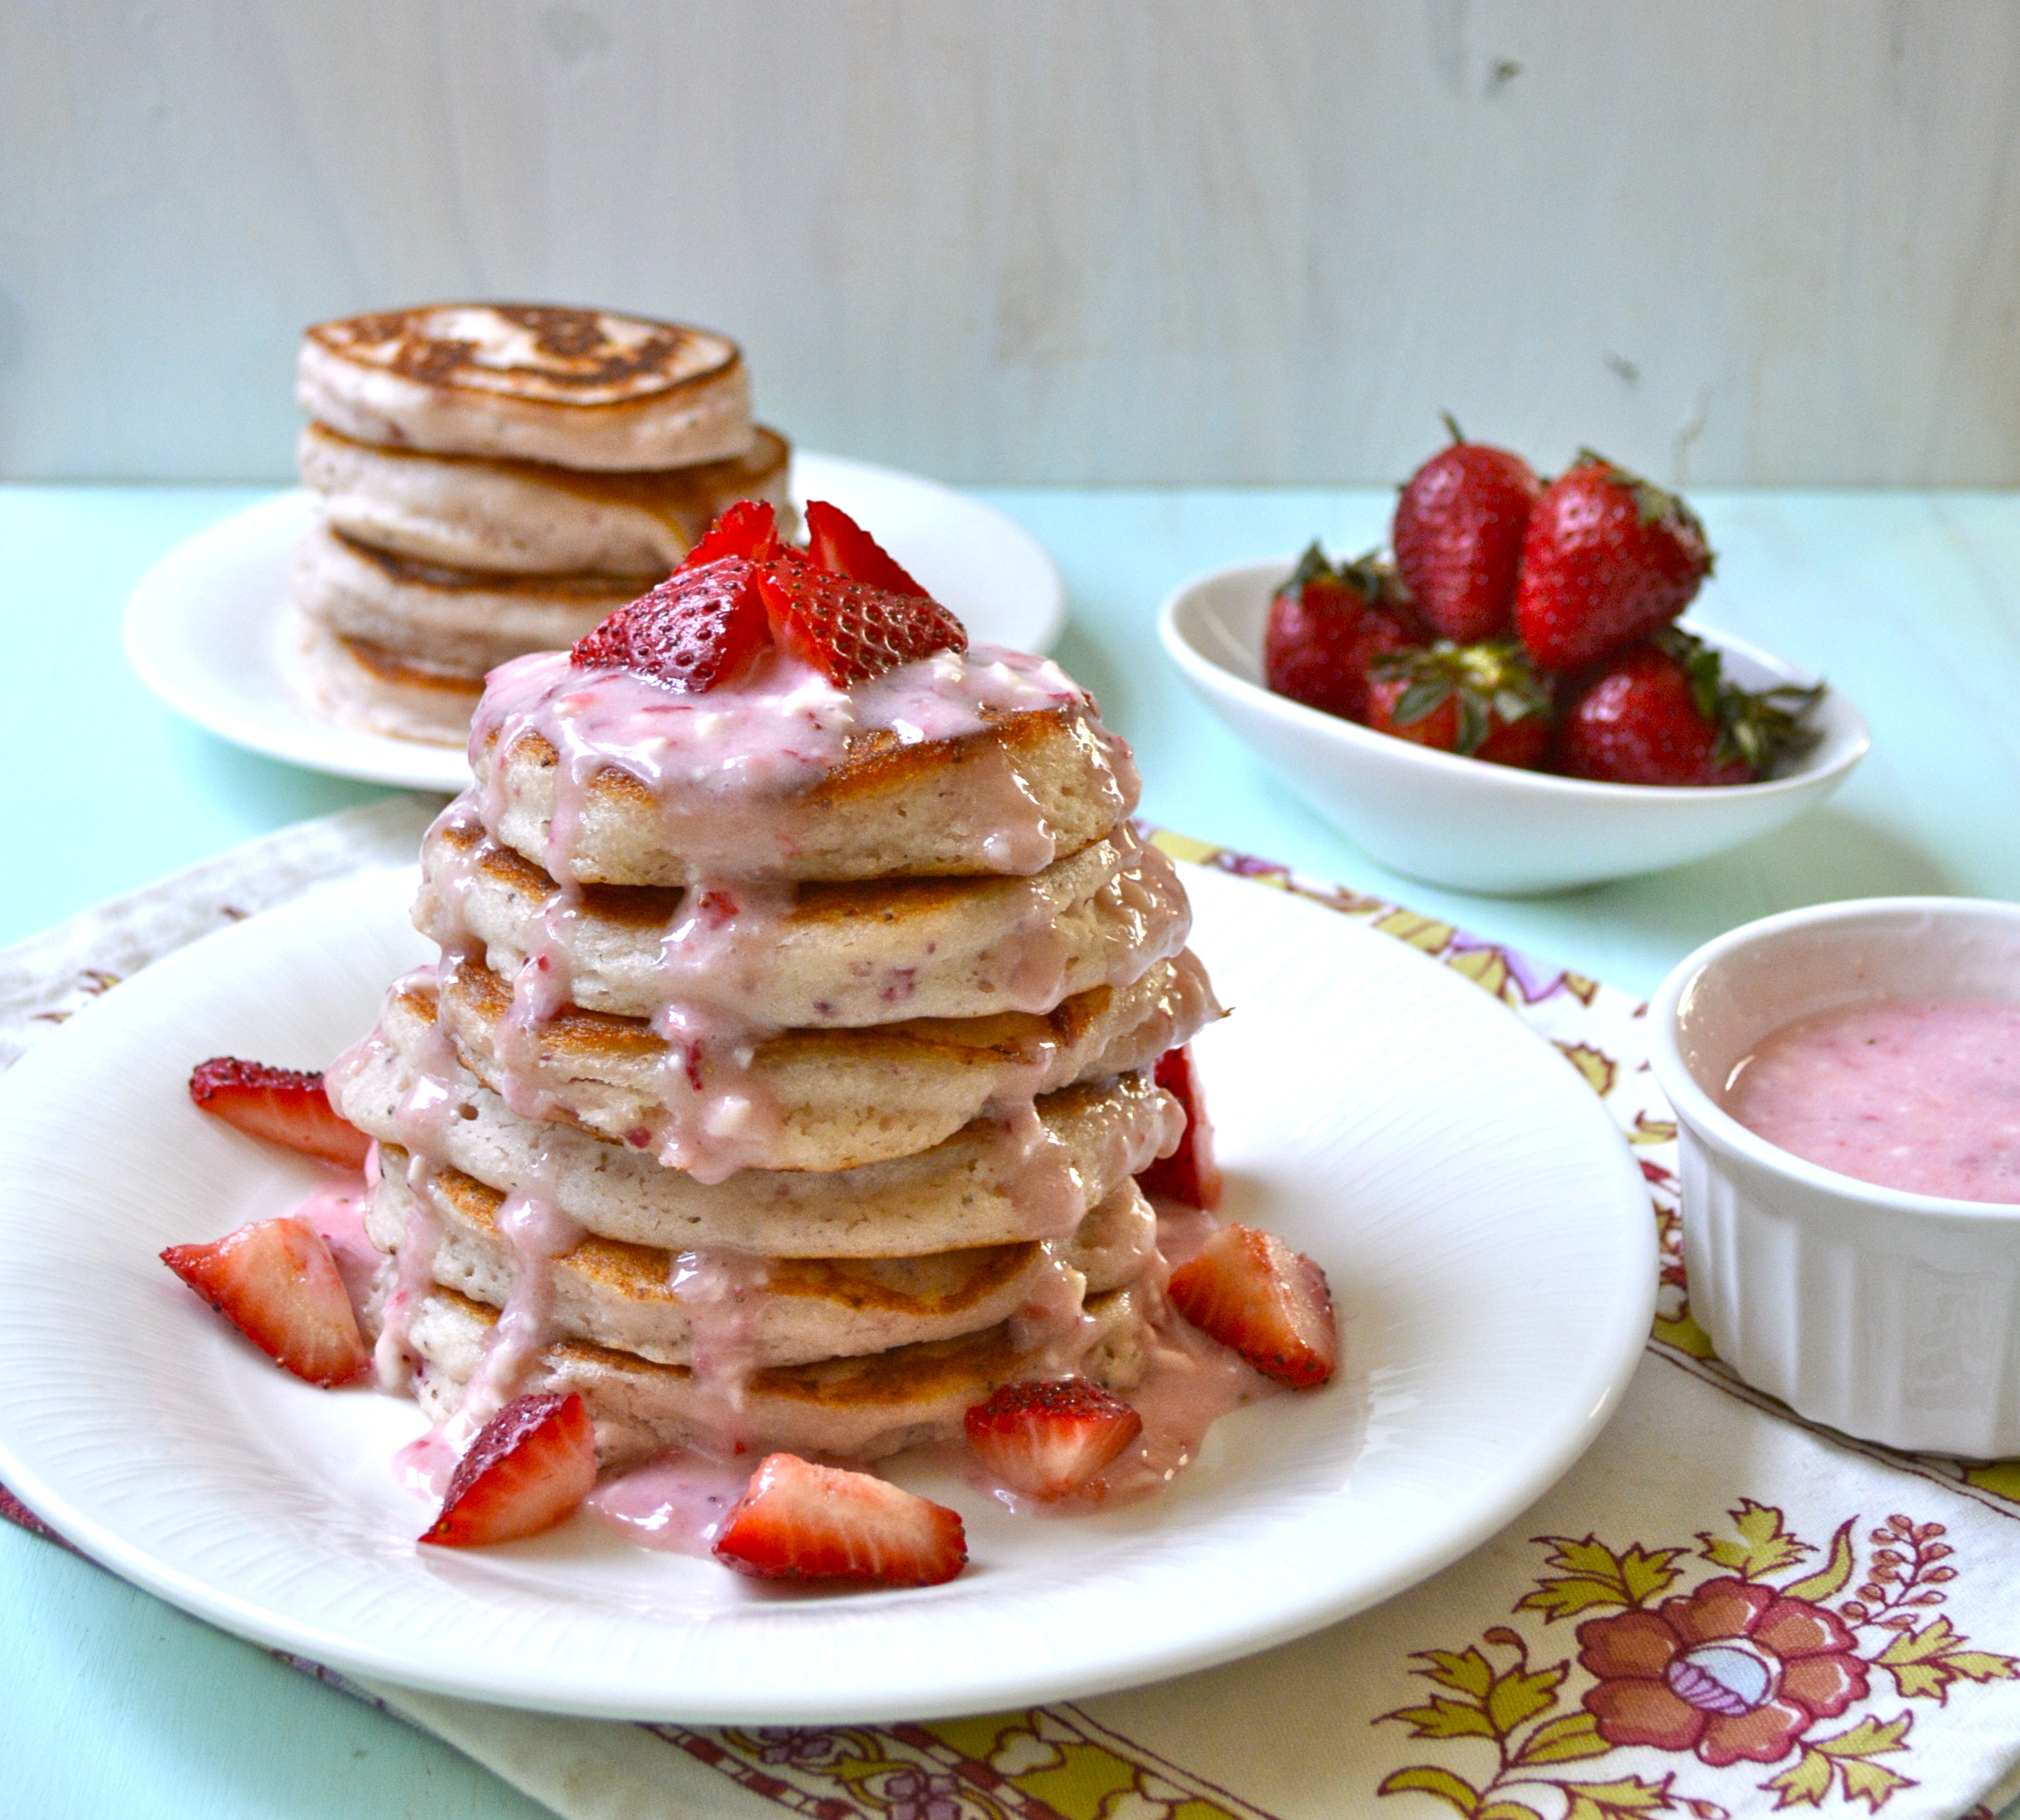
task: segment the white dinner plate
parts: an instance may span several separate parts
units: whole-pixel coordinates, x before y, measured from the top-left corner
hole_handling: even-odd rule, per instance
[[[1600,1430],[1644,1348],[1657,1279],[1654,1226],[1640,1174],[1596,1096],[1555,1052],[1480,989],[1397,943],[1265,886],[1188,867],[1200,952],[1233,1015],[1197,1040],[1229,1184],[1225,1214],[1277,1229],[1328,1270],[1342,1320],[1344,1366],[1329,1387],[1265,1400],[1219,1422],[1195,1465],[1157,1499],[1088,1517],[1018,1519],[943,1471],[903,1466],[893,1475],[961,1511],[972,1564],[939,1588],[834,1594],[760,1586],[704,1560],[631,1548],[586,1514],[542,1538],[488,1550],[420,1549],[413,1540],[434,1513],[395,1482],[391,1455],[425,1425],[413,1404],[366,1390],[321,1392],[269,1365],[155,1261],[165,1243],[205,1240],[288,1208],[314,1180],[311,1168],[197,1112],[183,1090],[192,1064],[217,1052],[316,1066],[368,1026],[388,980],[427,952],[405,920],[413,874],[379,871],[199,941],[125,982],[34,1048],[0,1084],[0,1477],[44,1518],[114,1571],[226,1629],[341,1669],[463,1697],[578,1713],[705,1723],[826,1724],[1022,1707],[1194,1670],[1308,1632],[1419,1581],[1511,1520],[1567,1469]]]
[[[307,768],[382,783],[456,792],[470,781],[463,752],[350,728],[301,699],[288,682],[286,583],[293,550],[312,519],[310,496],[292,491],[236,514],[177,545],[146,572],[129,601],[123,631],[128,659],[147,688],[172,707],[224,739]],[[1052,558],[1028,532],[990,507],[930,480],[849,460],[801,451],[792,458],[794,497],[827,499],[855,517],[939,599],[961,618],[972,641],[1043,653],[1056,638],[1064,618],[1063,584]]]

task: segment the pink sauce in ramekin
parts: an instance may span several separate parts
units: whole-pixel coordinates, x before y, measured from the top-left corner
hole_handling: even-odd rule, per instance
[[[2020,1004],[1974,1000],[1875,999],[1816,1014],[1777,1028],[1735,1067],[1721,1099],[1726,1110],[1756,1134],[1807,1161],[1873,1184],[1912,1193],[1984,1202],[2020,1204]]]

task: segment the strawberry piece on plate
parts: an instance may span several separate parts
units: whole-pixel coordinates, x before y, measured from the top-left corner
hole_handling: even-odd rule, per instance
[[[1420,467],[1401,489],[1392,532],[1397,569],[1422,616],[1439,634],[1462,645],[1509,636],[1524,533],[1542,484],[1520,456],[1485,445],[1466,441],[1448,416],[1454,442]]]
[[[1169,1299],[1190,1322],[1234,1351],[1259,1371],[1295,1389],[1320,1385],[1331,1377],[1337,1364],[1338,1337],[1326,1277],[1318,1266],[1271,1233],[1233,1223],[1216,1231],[1195,1256],[1172,1274],[1168,1286]]]
[[[191,1075],[188,1090],[194,1104],[248,1134],[277,1142],[296,1151],[350,1168],[362,1168],[371,1140],[340,1117],[329,1104],[321,1073],[285,1070],[226,1055],[199,1063]]]
[[[739,500],[725,508],[680,564],[675,572],[704,567],[727,556],[761,562],[770,560],[782,547],[777,532],[775,509],[768,501]]]
[[[966,632],[958,619],[930,598],[893,593],[816,568],[775,563],[759,570],[758,581],[775,643],[821,672],[835,687],[847,688],[942,650],[967,648]]]
[[[895,594],[928,598],[928,592],[845,511],[827,501],[808,501],[805,514],[808,535],[808,549],[816,563],[825,571]]]
[[[350,1300],[327,1244],[307,1219],[292,1215],[248,1225],[213,1243],[169,1246],[159,1256],[177,1276],[282,1368],[311,1382],[328,1386],[352,1382],[366,1371],[371,1362]]]
[[[965,1413],[965,1430],[969,1446],[992,1473],[1011,1489],[1042,1499],[1058,1499],[1088,1483],[1125,1450],[1143,1432],[1141,1415],[1124,1400],[1081,1376],[1056,1380],[1023,1380],[1005,1385]]]
[[[758,565],[745,557],[726,554],[699,567],[684,566],[645,594],[612,614],[571,648],[570,664],[577,669],[622,668],[685,693],[705,693],[739,676],[772,640],[758,584]]]
[[[593,1428],[579,1393],[522,1395],[507,1404],[483,1426],[456,1465],[437,1520],[420,1539],[425,1543],[456,1547],[489,1546],[530,1536],[563,1523],[579,1506],[594,1485],[597,1471]]]
[[[744,1494],[725,1517],[712,1548],[716,1558],[741,1573],[765,1578],[857,1580],[892,1586],[933,1585],[952,1579],[968,1560],[964,1527],[957,1513],[868,1474],[814,1465],[787,1453],[775,1453],[761,1462]]]
[[[1636,643],[1680,615],[1712,569],[1714,560],[1701,523],[1680,500],[1586,450],[1572,468],[1546,489],[1530,515],[1514,606],[1517,635],[1541,667],[1558,671],[1581,668]]]
[[[1201,1085],[1190,1044],[1166,1051],[1158,1059],[1154,1073],[1156,1084],[1176,1097],[1186,1115],[1186,1126],[1177,1150],[1138,1173],[1136,1181],[1145,1194],[1160,1196],[1210,1212],[1219,1204],[1223,1181],[1214,1157],[1212,1126],[1206,1113]]]

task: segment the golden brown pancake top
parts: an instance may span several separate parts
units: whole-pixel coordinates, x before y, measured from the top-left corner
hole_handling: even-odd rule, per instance
[[[306,335],[335,356],[426,386],[502,394],[530,400],[587,406],[634,403],[720,374],[739,362],[738,349],[724,336],[692,327],[579,307],[524,304],[444,303],[332,320],[311,326]]]

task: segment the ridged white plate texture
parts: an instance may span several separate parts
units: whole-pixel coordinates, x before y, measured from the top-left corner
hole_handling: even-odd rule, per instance
[[[173,708],[225,740],[310,768],[373,782],[456,792],[470,781],[463,752],[349,727],[302,699],[289,683],[287,583],[293,550],[314,517],[311,495],[294,491],[238,513],[179,544],[146,572],[129,600],[124,623],[127,658],[147,687]],[[842,458],[800,452],[792,458],[795,499],[827,499],[853,515],[966,625],[972,641],[1042,653],[1056,638],[1064,617],[1063,584],[1051,556],[1026,530],[990,507],[930,480]]]
[[[1226,1215],[1274,1228],[1328,1271],[1342,1321],[1344,1368],[1330,1386],[1255,1404],[1215,1426],[1197,1462],[1157,1499],[1084,1518],[1018,1519],[946,1473],[899,1466],[892,1475],[962,1512],[972,1564],[953,1583],[921,1590],[817,1593],[761,1587],[704,1560],[633,1548],[584,1514],[546,1536],[485,1551],[416,1548],[432,1510],[396,1482],[391,1456],[425,1426],[412,1404],[366,1389],[321,1392],[273,1368],[169,1274],[155,1254],[286,1210],[313,1185],[313,1169],[196,1111],[183,1089],[191,1065],[216,1052],[317,1067],[369,1025],[388,980],[430,954],[406,923],[412,873],[376,872],[198,942],[123,983],[26,1055],[0,1086],[0,1480],[114,1572],[228,1629],[335,1666],[457,1696],[609,1717],[784,1724],[954,1714],[1084,1695],[1207,1666],[1309,1632],[1410,1586],[1519,1514],[1579,1456],[1606,1420],[1644,1346],[1656,1284],[1654,1226],[1639,1172],[1597,1098],[1556,1052],[1479,989],[1395,941],[1271,888],[1188,867],[1200,952],[1233,1015],[1197,1041],[1228,1180]]]

